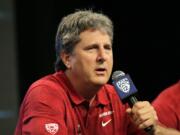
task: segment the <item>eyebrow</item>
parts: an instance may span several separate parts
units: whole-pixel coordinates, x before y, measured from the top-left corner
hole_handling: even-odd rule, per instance
[[[90,44],[85,47],[86,49],[86,47],[89,48],[97,47],[100,46],[96,43],[92,44]],[[104,46],[108,46],[112,47],[112,44],[107,44],[109,43],[102,45]]]

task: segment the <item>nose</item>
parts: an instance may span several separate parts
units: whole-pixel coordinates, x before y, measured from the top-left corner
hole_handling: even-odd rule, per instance
[[[98,50],[97,59],[98,62],[103,63],[106,59],[107,55],[104,48],[102,48]]]

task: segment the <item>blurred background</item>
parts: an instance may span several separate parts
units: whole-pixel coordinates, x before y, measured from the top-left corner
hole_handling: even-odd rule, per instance
[[[12,135],[17,121],[19,108],[25,94],[31,83],[43,76],[54,72],[55,53],[54,48],[54,41],[57,27],[62,17],[78,9],[92,9],[95,11],[102,12],[110,17],[114,23],[114,41],[113,45],[114,53],[114,66],[113,71],[117,70],[121,70],[131,75],[131,77],[139,91],[139,94],[142,99],[152,101],[161,91],[179,80],[180,74],[180,33],[179,8],[176,3],[127,3],[108,1],[92,1],[88,0],[84,1],[76,0],[77,1],[63,0],[42,0],[35,1],[11,0],[0,0],[0,58],[1,62],[0,71],[0,135]],[[110,79],[108,83],[112,83]]]

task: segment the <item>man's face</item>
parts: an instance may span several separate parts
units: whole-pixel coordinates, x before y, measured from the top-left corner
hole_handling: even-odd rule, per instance
[[[101,85],[105,84],[108,81],[112,71],[113,61],[112,44],[109,36],[104,32],[97,30],[86,30],[80,34],[80,41],[75,47],[72,54],[71,53],[69,61],[70,65],[70,72],[73,77],[86,84]]]

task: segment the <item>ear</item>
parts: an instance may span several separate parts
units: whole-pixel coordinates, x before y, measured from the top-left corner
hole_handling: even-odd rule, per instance
[[[67,68],[67,69],[71,68],[70,61],[70,56],[72,55],[65,53],[64,51],[62,52],[61,52],[60,56],[62,60],[62,61]]]

